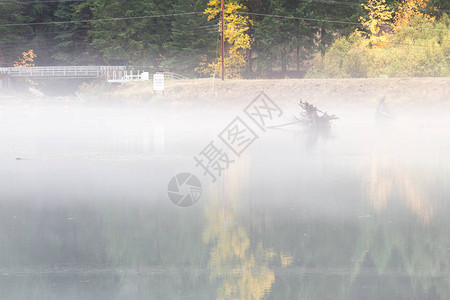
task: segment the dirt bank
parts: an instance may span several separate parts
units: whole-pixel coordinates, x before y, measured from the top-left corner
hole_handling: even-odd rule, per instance
[[[385,94],[388,102],[407,104],[450,104],[450,78],[371,78],[369,79],[297,79],[275,80],[226,80],[226,81],[207,79],[202,80],[166,81],[166,89],[164,97],[167,101],[186,101],[215,103],[246,102],[252,99],[259,91],[263,91],[271,97],[288,101],[303,99],[317,104],[323,101],[341,103],[372,103]],[[152,82],[134,82],[117,87],[113,92],[111,96],[125,99],[161,99],[161,95],[152,94]]]

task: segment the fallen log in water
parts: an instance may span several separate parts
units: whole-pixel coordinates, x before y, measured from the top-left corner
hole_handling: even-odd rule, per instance
[[[332,120],[340,119],[334,115],[330,115],[318,109],[313,105],[305,101],[300,101],[299,104],[302,110],[300,117],[297,120],[305,125],[316,128],[325,128],[330,126]]]

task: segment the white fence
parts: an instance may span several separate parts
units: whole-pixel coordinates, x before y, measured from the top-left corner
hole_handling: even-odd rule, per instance
[[[132,71],[125,71],[121,77],[118,77],[116,72],[112,72],[112,74],[107,77],[108,82],[113,83],[122,83],[130,81],[152,80],[153,76],[154,75],[148,75],[148,73],[147,72],[137,71],[137,73],[133,73]],[[163,75],[164,73],[164,78],[167,80],[183,80],[188,79],[187,77],[171,72],[162,72]],[[142,75],[145,74],[147,75]]]
[[[94,78],[101,77],[106,78],[109,83],[122,83],[135,80],[152,80],[152,75],[148,74],[148,72],[138,71],[132,71],[125,66],[47,66],[45,67],[18,67],[0,68],[0,77],[1,75],[13,78],[28,78],[32,77],[49,78]],[[179,80],[188,79],[187,77],[171,72],[163,72],[166,80]]]
[[[125,66],[48,66],[46,67],[20,67],[0,68],[0,74],[6,75],[10,77],[61,77],[84,78],[88,78],[104,76],[108,76],[113,73],[125,72],[128,68]]]

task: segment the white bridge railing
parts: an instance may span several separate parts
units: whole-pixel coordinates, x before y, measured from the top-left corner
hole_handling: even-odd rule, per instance
[[[125,72],[128,68],[125,66],[48,66],[46,67],[18,67],[0,68],[0,74],[6,75],[10,77],[65,77],[80,78],[93,77],[108,76],[113,73],[121,72]]]
[[[44,67],[16,67],[0,68],[0,77],[21,78],[71,78],[97,78],[101,77],[106,79],[109,83],[122,83],[135,80],[152,80],[152,75],[147,72],[141,71],[134,71],[134,72],[125,66],[46,66]],[[171,72],[162,72],[165,76],[165,80],[179,80],[188,79],[187,77]]]
[[[136,72],[138,73],[133,73],[133,71],[125,71],[121,73],[124,75],[120,77],[117,76],[118,72],[113,72],[109,74],[108,73],[107,81],[110,83],[123,83],[131,81],[151,80],[153,76],[154,75],[149,75],[148,72],[138,71]],[[188,79],[187,77],[171,72],[161,72],[163,73],[166,80],[183,80]]]
[[[133,71],[125,71],[123,72],[113,72],[108,74],[106,80],[110,83],[122,83],[135,80],[143,80],[142,74],[145,72],[142,72],[138,71],[137,74],[133,74]],[[147,74],[146,72],[147,76],[146,80],[148,80],[148,72]]]

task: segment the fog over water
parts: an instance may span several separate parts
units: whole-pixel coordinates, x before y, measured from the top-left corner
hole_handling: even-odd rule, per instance
[[[320,108],[340,116],[328,131],[315,131],[296,124],[261,130],[241,111],[248,103],[235,104],[227,109],[183,108],[137,104],[93,104],[65,102],[61,104],[2,104],[0,112],[0,299],[450,299],[450,143],[448,109],[417,108],[396,109],[391,120],[380,121],[375,119],[375,105],[338,107],[324,102]],[[167,189],[170,179],[182,172],[192,173],[202,182],[201,198],[192,207],[178,207],[169,200]],[[218,136],[238,115],[259,137],[238,156],[232,153]],[[234,160],[215,182],[193,159],[212,141]],[[291,123],[300,112],[296,104],[284,101],[279,104],[284,111],[279,124]]]

